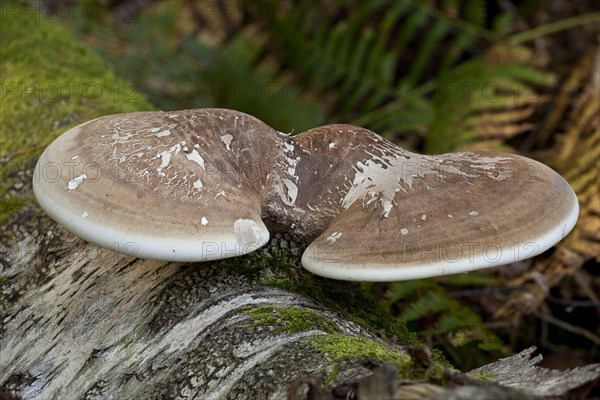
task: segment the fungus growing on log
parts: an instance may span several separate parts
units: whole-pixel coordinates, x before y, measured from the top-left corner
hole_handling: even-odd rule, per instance
[[[533,160],[511,154],[466,152],[429,156],[412,153],[400,148],[367,129],[349,125],[325,125],[294,136],[284,135],[248,114],[224,109],[200,109],[171,112],[143,112],[105,116],[80,125],[59,136],[42,154],[35,171],[33,186],[38,202],[53,219],[83,239],[114,250],[128,249],[136,257],[186,262],[222,259],[249,253],[269,242],[269,227],[285,228],[310,242],[302,256],[303,267],[318,275],[343,280],[388,281],[411,279],[469,271],[514,262],[538,255],[562,239],[574,226],[579,212],[576,196],[566,181],[549,167]]]

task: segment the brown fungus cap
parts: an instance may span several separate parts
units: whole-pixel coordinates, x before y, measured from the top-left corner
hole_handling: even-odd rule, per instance
[[[268,242],[269,234],[262,219],[271,221],[313,241],[302,256],[302,264],[313,273],[334,279],[376,281],[401,280],[462,272],[509,263],[535,256],[560,240],[574,227],[578,212],[577,198],[565,180],[545,165],[516,155],[493,153],[455,153],[429,157],[405,151],[366,129],[349,125],[332,125],[316,128],[293,137],[281,134],[253,117],[232,110],[202,109],[172,112],[133,113],[102,117],[72,129],[52,143],[39,160],[33,184],[37,199],[50,216],[84,239],[117,250],[127,250],[140,257],[181,261],[200,261],[224,258],[248,253]]]
[[[303,267],[316,274],[330,278],[347,280],[384,281],[404,280],[457,273],[506,264],[534,256],[546,250],[564,237],[573,227],[577,219],[578,205],[574,192],[562,177],[543,164],[520,156],[498,153],[455,153],[436,156],[425,156],[408,152],[363,129],[340,125],[320,128],[323,136],[329,136],[332,130],[352,131],[361,130],[361,141],[351,141],[345,145],[352,148],[354,165],[342,175],[348,178],[338,183],[342,211],[330,222],[325,230],[306,250],[302,258]]]
[[[45,150],[38,163],[34,179],[34,188],[37,199],[49,215],[77,235],[98,245],[145,258],[180,261],[200,261],[218,259],[249,253],[264,245],[269,240],[269,234],[261,219],[261,196],[268,184],[269,166],[263,161],[271,159],[277,133],[262,122],[248,115],[230,110],[207,109],[186,111],[131,113],[102,117],[73,128],[58,138]]]

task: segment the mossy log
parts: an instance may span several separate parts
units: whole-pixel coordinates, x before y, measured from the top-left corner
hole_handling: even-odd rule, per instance
[[[2,154],[0,266],[0,397],[31,399],[157,399],[201,399],[360,398],[471,398],[489,395],[514,399],[563,394],[600,376],[600,365],[567,372],[555,372],[533,367],[528,354],[479,369],[470,376],[453,371],[439,356],[431,357],[411,334],[387,315],[354,284],[343,284],[314,277],[300,269],[296,251],[282,249],[282,238],[265,251],[236,259],[200,264],[169,263],[137,259],[127,254],[127,249],[105,250],[79,240],[45,216],[32,198],[31,184],[32,169],[42,147],[67,128],[99,115],[152,107],[136,93],[115,97],[123,86],[87,48],[77,43],[63,27],[11,2],[2,13],[2,119],[1,132]],[[104,88],[96,99],[76,90],[74,86]],[[59,85],[58,97],[47,97],[50,85]]]
[[[293,398],[305,398],[311,390],[331,399],[331,387],[357,394],[370,388],[379,395],[403,397],[416,391],[424,398],[468,398],[474,394],[524,398],[559,395],[599,377],[600,366],[591,366],[568,372],[549,371],[534,366],[540,359],[530,360],[531,350],[462,375],[431,360],[418,362],[413,345],[408,347],[383,338],[353,321],[352,317],[300,294],[251,282],[232,261],[190,265],[143,260],[109,250],[100,249],[76,238],[45,217],[35,219],[16,221],[10,232],[19,244],[3,255],[13,263],[4,273],[1,315],[3,321],[0,360],[0,384],[4,390],[25,399],[81,398],[90,399],[117,398],[285,399],[292,389]],[[393,367],[394,372],[386,385],[373,387],[372,381],[383,365]],[[286,277],[280,270],[272,283]],[[427,378],[438,385],[422,384]]]
[[[408,365],[410,361],[400,346],[385,343],[355,323],[303,296],[271,287],[249,285],[242,276],[217,265],[183,265],[137,259],[83,243],[49,222],[49,231],[38,232],[44,242],[34,238],[34,255],[5,286],[15,291],[19,298],[6,310],[2,343],[2,382],[24,398],[239,398],[284,398],[290,384],[299,377],[331,372],[330,360],[319,346],[325,348],[334,334],[353,338]]]

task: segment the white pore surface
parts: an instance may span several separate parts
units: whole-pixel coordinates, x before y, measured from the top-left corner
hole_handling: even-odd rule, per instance
[[[261,220],[238,219],[232,224],[230,232],[217,231],[209,228],[210,224],[189,237],[172,237],[159,235],[153,236],[144,232],[143,227],[136,231],[123,232],[111,226],[109,218],[104,218],[93,211],[81,210],[74,207],[66,207],[48,194],[46,184],[38,184],[34,178],[33,185],[34,193],[39,203],[48,215],[71,232],[85,240],[120,253],[141,258],[170,261],[191,262],[216,260],[243,255],[251,252],[261,247],[269,241],[269,232]]]
[[[340,280],[377,282],[382,281],[399,281],[454,274],[509,264],[533,257],[547,250],[565,237],[574,227],[578,218],[579,206],[575,193],[573,193],[572,207],[565,219],[547,232],[526,242],[514,243],[509,247],[498,250],[494,248],[493,254],[488,255],[480,254],[473,254],[468,258],[419,264],[378,264],[375,259],[377,255],[373,254],[373,263],[354,263],[350,260],[344,260],[343,249],[338,249],[337,254],[327,260],[328,257],[319,257],[319,250],[310,245],[302,255],[302,265],[310,272],[323,277]]]

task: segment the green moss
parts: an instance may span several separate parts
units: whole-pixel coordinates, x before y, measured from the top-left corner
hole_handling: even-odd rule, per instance
[[[298,262],[297,257],[293,256],[288,250],[280,249],[271,254],[262,251],[258,251],[242,256],[223,260],[218,262],[218,268],[244,277],[249,284],[260,285],[268,284],[273,278],[273,272],[281,278],[286,280],[291,270]]]
[[[493,380],[495,376],[491,374],[481,374],[479,375],[469,375],[470,378],[477,380],[487,381],[491,381]]]
[[[266,268],[268,268],[269,262],[268,256],[260,251],[258,251],[242,256],[230,258],[216,262],[217,266],[216,268],[221,269],[233,274],[242,276],[250,284],[255,284],[259,282]]]
[[[297,293],[309,297],[326,306],[340,311],[347,318],[369,330],[376,331],[385,336],[402,344],[419,345],[421,344],[416,334],[408,331],[403,323],[394,318],[372,297],[370,288],[361,283],[336,281],[319,277],[309,273],[301,268],[300,257],[293,255],[289,249],[278,249],[272,255],[259,251],[240,257],[229,259],[219,262],[219,268],[244,276],[249,284],[270,286]],[[440,352],[436,352],[435,358],[445,362]]]
[[[0,156],[10,159],[10,163],[2,165],[2,184],[0,188],[0,206],[3,211],[0,223],[4,222],[12,212],[24,203],[6,195],[14,180],[8,177],[15,168],[31,168],[44,147],[60,134],[71,127],[102,115],[134,111],[149,110],[153,108],[144,97],[136,93],[132,85],[118,79],[95,53],[77,41],[66,28],[34,11],[14,2],[4,2],[0,16],[0,75],[2,79],[0,85]]]
[[[325,317],[312,311],[298,308],[265,307],[261,307],[250,310],[246,313],[253,317],[258,325],[280,326],[276,333],[286,332],[289,333],[298,333],[317,328],[328,333],[332,333],[336,331],[336,326]]]
[[[275,287],[300,294],[313,299],[318,303],[339,311],[348,319],[371,331],[375,331],[392,340],[404,345],[422,345],[416,333],[408,331],[404,323],[391,316],[384,307],[373,298],[371,288],[366,283],[346,282],[332,280],[313,275],[303,269],[300,263],[300,257],[293,255],[289,249],[279,249],[271,255],[260,251],[249,254],[245,256],[229,259],[219,262],[219,268],[244,276],[249,284]],[[448,364],[441,351],[433,351],[434,361]]]
[[[430,366],[425,370],[424,374],[424,380],[428,382],[436,383],[442,385],[447,380],[447,376],[448,366],[440,364],[435,364]]]
[[[409,356],[401,354],[394,350],[387,348],[376,341],[364,338],[347,336],[338,334],[329,334],[319,336],[314,339],[314,345],[315,349],[322,353],[327,357],[332,369],[332,371],[325,380],[325,384],[330,384],[344,364],[353,359],[359,360],[369,358],[387,364],[392,364],[397,366],[399,376],[408,378],[413,376],[413,363]]]
[[[298,277],[288,275],[283,279],[272,279],[267,284],[289,291],[299,293],[314,299],[321,304],[340,310],[349,319],[370,330],[374,330],[391,339],[395,339],[400,343],[417,345],[421,344],[416,334],[409,332],[403,323],[393,318],[373,297],[370,291],[356,282],[341,282],[315,276],[303,271],[302,275]]]
[[[270,286],[297,293],[316,300],[318,303],[339,311],[347,318],[371,331],[375,331],[390,339],[406,345],[422,345],[416,334],[408,331],[404,323],[392,317],[373,297],[368,285],[352,282],[335,281],[310,274],[301,267],[299,256],[293,255],[289,249],[279,249],[272,255],[259,251],[240,257],[225,260],[220,262],[218,267],[244,276],[249,284]],[[434,359],[441,362],[447,363],[441,352],[434,352]]]
[[[3,9],[0,32],[2,39],[0,47],[1,58],[0,71],[2,78],[2,102],[0,146],[4,154],[48,143],[67,128],[99,116],[114,113],[153,109],[151,105],[126,82],[116,79],[109,67],[92,51],[76,40],[66,27],[37,13],[8,2]]]
[[[12,196],[6,196],[0,200],[0,205],[1,209],[0,214],[0,225],[4,224],[9,217],[23,206],[31,201],[31,200],[16,197]],[[6,171],[0,171],[0,193],[5,193],[9,189],[10,185],[10,181],[4,176]]]

